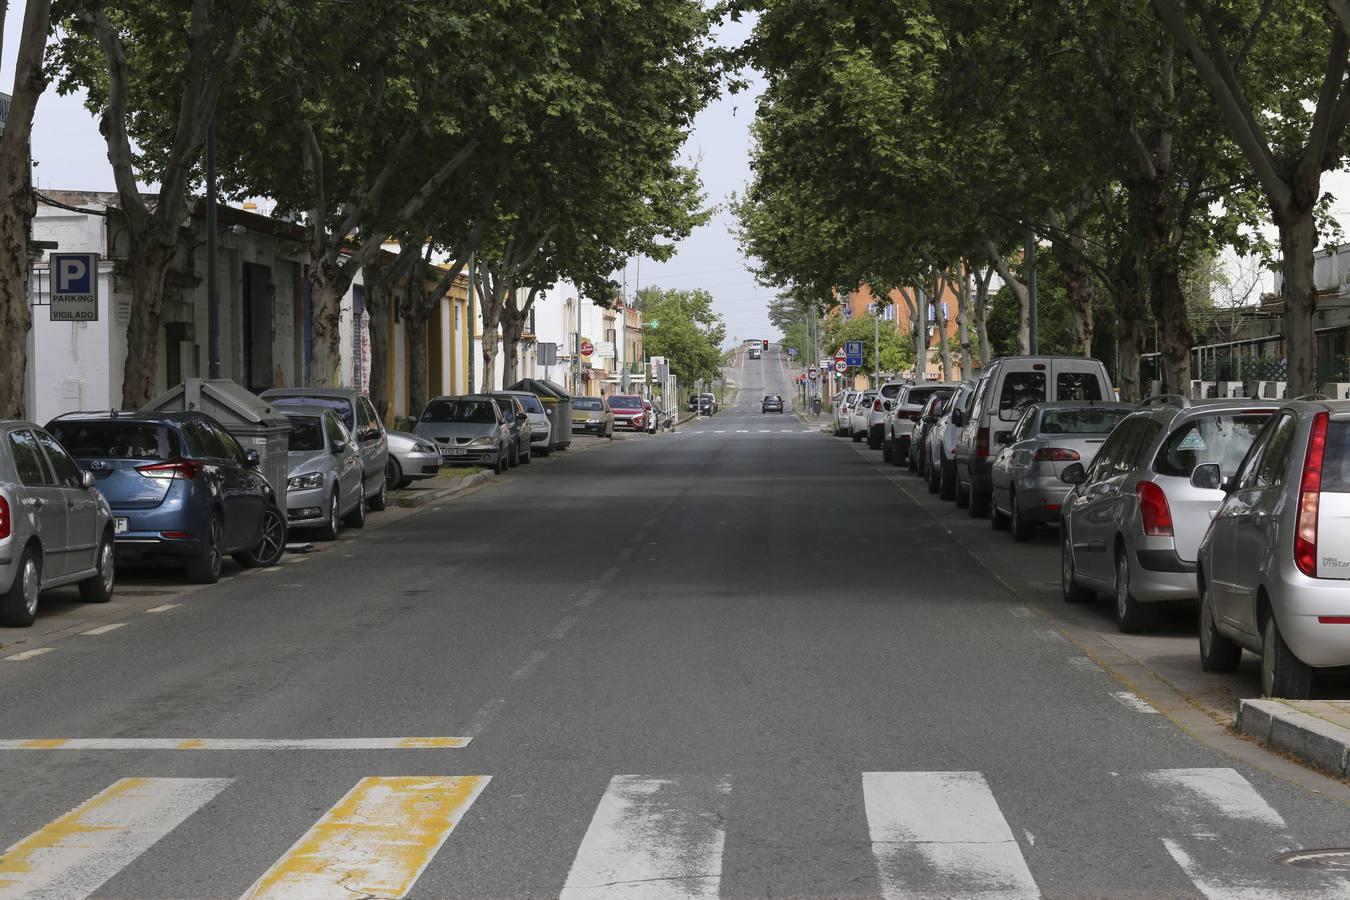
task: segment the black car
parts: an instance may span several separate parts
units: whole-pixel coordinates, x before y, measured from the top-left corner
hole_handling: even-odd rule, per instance
[[[781,395],[765,395],[762,401],[762,415],[771,412],[784,413],[784,404]]]
[[[507,465],[512,468],[522,463],[528,464],[532,461],[531,448],[531,426],[525,409],[517,397],[506,393],[494,393],[492,395],[510,429],[511,443]]]

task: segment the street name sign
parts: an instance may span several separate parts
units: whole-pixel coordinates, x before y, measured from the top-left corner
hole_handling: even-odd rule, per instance
[[[99,253],[52,253],[49,257],[51,287],[50,296],[50,320],[55,321],[98,321],[98,271]]]

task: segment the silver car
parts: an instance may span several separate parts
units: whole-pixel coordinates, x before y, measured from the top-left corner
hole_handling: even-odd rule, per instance
[[[851,430],[850,419],[850,409],[852,404],[857,398],[860,392],[851,389],[845,391],[837,398],[837,402],[833,404],[833,410],[835,430],[835,436],[848,436]]]
[[[975,389],[975,381],[968,381],[960,384],[940,409],[938,420],[929,431],[926,458],[928,467],[927,474],[929,493],[938,493],[941,500],[954,500],[957,495],[957,478],[954,458],[955,448],[962,428],[955,413],[968,411]]]
[[[1058,523],[1064,499],[1071,489],[1059,477],[1070,464],[1089,466],[1109,434],[1122,419],[1139,408],[1131,404],[1071,401],[1035,404],[1028,408],[1013,430],[1009,444],[1000,450],[991,467],[992,495],[992,524],[995,529],[1009,529],[1015,542],[1030,539],[1037,525]]]
[[[386,490],[397,490],[405,487],[413,481],[432,478],[439,473],[442,455],[434,442],[406,432],[388,431],[387,436],[389,451],[389,457],[386,469]]]
[[[511,395],[519,401],[528,418],[531,437],[530,441],[529,456],[537,453],[541,456],[547,456],[549,451],[552,426],[537,395],[523,391],[502,391],[496,393]]]
[[[28,627],[34,622],[43,590],[77,583],[83,601],[101,603],[111,599],[115,581],[114,524],[108,502],[96,488],[94,474],[83,471],[53,436],[35,424],[19,421],[0,421],[0,626]]]
[[[316,530],[319,540],[336,540],[342,524],[361,529],[365,523],[362,458],[357,446],[334,410],[323,407],[310,407],[288,404],[282,408],[290,423],[286,501],[288,525],[291,530]]]
[[[414,435],[436,442],[445,465],[466,465],[481,464],[501,474],[506,469],[511,445],[511,424],[504,419],[498,404],[491,396],[483,395],[437,397],[429,401],[421,416],[415,422]]]
[[[362,457],[365,496],[371,511],[382,511],[385,507],[385,489],[388,447],[384,424],[370,399],[354,388],[275,388],[264,391],[260,396],[273,404],[284,414],[286,405],[321,406],[333,409],[355,440]]]
[[[869,389],[864,391],[856,397],[849,410],[849,435],[855,443],[860,442],[867,438],[868,418],[873,408],[877,395],[877,391]]]
[[[1153,398],[1144,409],[1125,418],[1102,445],[1090,468],[1071,462],[1060,477],[1075,486],[1065,499],[1061,515],[1062,591],[1067,602],[1083,602],[1099,591],[1113,594],[1117,623],[1122,632],[1138,632],[1151,622],[1158,601],[1197,599],[1196,562],[1200,543],[1225,495],[1218,487],[1196,486],[1190,479],[1197,465],[1217,463],[1226,477],[1233,474],[1274,409],[1267,401],[1200,401],[1193,405],[1179,398]]]
[[[944,394],[955,390],[958,385],[954,383],[930,383],[903,386],[893,404],[893,410],[886,420],[883,438],[887,452],[883,456],[897,466],[906,465],[912,470],[917,470],[917,452],[912,453],[911,441],[921,412],[928,401],[934,394]]]
[[[1222,485],[1227,493],[1200,547],[1197,577],[1201,597],[1200,646],[1202,665],[1208,671],[1235,670],[1243,648],[1261,656],[1261,687],[1263,695],[1298,699],[1310,697],[1318,669],[1350,665],[1350,451],[1350,401],[1295,401],[1285,404],[1263,427],[1233,478],[1226,479],[1222,467],[1203,463],[1192,472],[1192,482],[1211,490]]]

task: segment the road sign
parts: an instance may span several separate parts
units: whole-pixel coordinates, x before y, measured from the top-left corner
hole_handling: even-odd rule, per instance
[[[835,360],[840,360],[845,359],[847,355],[845,352],[844,348],[841,347],[836,353],[834,357]]]
[[[848,367],[846,360],[836,359],[834,362],[835,371],[841,374],[845,372]]]
[[[580,352],[583,357],[589,357],[593,355],[595,351],[595,344],[589,339],[585,339],[583,338],[580,344]]]
[[[799,352],[794,346],[793,348],[788,348],[787,352],[790,357],[796,357]]]
[[[51,278],[50,317],[52,321],[98,321],[98,269],[99,255],[95,253],[67,253],[63,254],[50,254],[49,259]]]
[[[814,366],[812,366],[807,369],[807,378],[812,381],[816,381],[818,374],[818,369]]]
[[[860,356],[864,353],[862,341],[845,341],[845,356]]]

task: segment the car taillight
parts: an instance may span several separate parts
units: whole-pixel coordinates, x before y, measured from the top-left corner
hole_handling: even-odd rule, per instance
[[[1173,536],[1173,522],[1167,498],[1161,487],[1152,482],[1144,481],[1136,484],[1136,492],[1139,500],[1144,534],[1150,536]]]
[[[1308,577],[1317,577],[1317,565],[1316,561],[1318,532],[1319,502],[1329,415],[1324,412],[1316,415],[1312,422],[1301,482],[1301,488],[1294,544],[1294,558],[1297,568]]]
[[[883,410],[882,400],[878,399],[874,401],[872,409],[875,412],[882,412]]]
[[[135,470],[145,477],[164,479],[173,479],[179,476],[185,480],[193,480],[202,469],[202,465],[195,461],[183,459],[175,459],[165,462],[139,467]]]
[[[11,534],[11,522],[10,507],[8,501],[5,497],[0,496],[0,540],[9,538]]]
[[[1034,456],[1034,461],[1064,462],[1077,461],[1081,459],[1079,453],[1071,449],[1047,447],[1037,450]]]
[[[976,430],[975,443],[975,452],[977,457],[985,458],[989,456],[989,446],[990,432],[988,428],[980,428]]]

